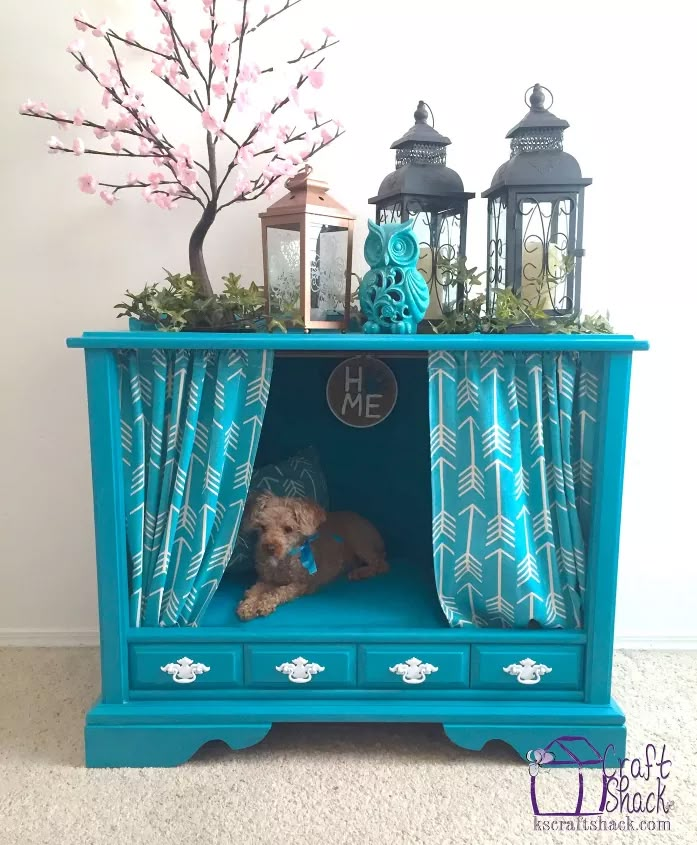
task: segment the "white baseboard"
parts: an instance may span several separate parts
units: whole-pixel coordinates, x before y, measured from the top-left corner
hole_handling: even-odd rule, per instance
[[[697,636],[683,636],[657,635],[651,636],[638,635],[634,636],[617,636],[613,645],[616,649],[637,650],[658,650],[669,651],[692,650],[697,649]]]
[[[99,642],[98,631],[93,629],[68,630],[64,629],[0,629],[0,647],[66,647],[97,646]],[[661,635],[643,636],[617,636],[614,645],[616,649],[655,650],[672,651],[681,650],[697,650],[697,636],[668,636]]]
[[[0,647],[66,647],[99,646],[99,635],[97,630],[91,629],[68,630],[64,629],[0,629]]]

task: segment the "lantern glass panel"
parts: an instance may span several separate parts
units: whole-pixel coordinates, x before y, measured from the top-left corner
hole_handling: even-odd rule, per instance
[[[574,253],[576,206],[574,198],[567,196],[537,196],[518,199],[518,224],[519,236],[516,247],[519,259],[520,279],[514,279],[514,286],[519,285],[519,294],[531,305],[550,312],[563,313],[573,310],[573,257]]]
[[[443,262],[450,264],[457,261],[460,253],[461,233],[461,214],[427,209],[418,201],[410,200],[407,204],[408,215],[414,219],[414,232],[419,242],[420,254],[417,268],[428,284],[430,293],[430,304],[425,316],[428,319],[440,319],[455,308],[458,293],[456,284],[452,284],[455,266],[452,273],[442,266]]]
[[[320,218],[308,218],[306,232],[309,265],[310,291],[310,318],[314,321],[339,321],[344,319],[346,294],[348,245],[349,233],[346,227],[334,224]]]
[[[268,279],[270,303],[270,311],[272,315],[282,315],[297,311],[300,307],[301,252],[300,248],[301,238],[301,223],[270,224],[266,229],[267,245]]]
[[[488,271],[487,282],[488,306],[490,311],[493,307],[496,290],[503,288],[506,282],[506,212],[507,204],[504,197],[494,197],[489,200],[488,209]]]
[[[382,224],[398,223],[402,221],[401,211],[401,206],[399,202],[395,204],[377,208],[377,223]]]

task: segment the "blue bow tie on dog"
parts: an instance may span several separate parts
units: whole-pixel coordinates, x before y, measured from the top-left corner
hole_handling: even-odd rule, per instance
[[[317,571],[317,567],[311,544],[320,536],[316,533],[306,538],[302,545],[293,548],[289,550],[288,555],[298,555],[301,563],[310,575],[314,575]],[[342,539],[337,535],[332,535],[333,539],[342,543]]]

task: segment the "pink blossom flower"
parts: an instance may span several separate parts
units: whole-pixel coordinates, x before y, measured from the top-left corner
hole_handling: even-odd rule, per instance
[[[83,53],[85,48],[85,41],[81,38],[79,38],[74,40],[67,46],[66,51],[70,53]]]
[[[70,124],[69,117],[65,111],[60,111],[55,114],[56,121],[61,129],[67,129]]]
[[[130,30],[125,33],[125,39],[129,42],[135,43],[137,40],[134,30]]]
[[[244,176],[240,175],[238,178],[234,187],[233,193],[234,197],[238,197],[253,190],[253,184],[248,176]]]
[[[109,19],[104,19],[97,25],[92,29],[92,35],[95,37],[104,37],[107,33],[111,26]]]
[[[149,186],[142,189],[141,195],[146,202],[151,203],[153,199],[153,189]]]
[[[20,114],[34,114],[35,103],[30,99],[28,99],[20,106],[19,111]]]
[[[202,0],[204,10],[209,11],[210,11],[213,3],[213,0]]]
[[[55,136],[51,136],[47,141],[47,145],[50,153],[55,153],[61,150],[65,149],[61,141]]]
[[[136,123],[135,117],[131,114],[125,111],[119,118],[117,124],[117,129],[121,131],[125,130],[129,130],[133,129]]]
[[[85,146],[84,141],[80,138],[75,138],[73,142],[73,153],[77,156],[82,155],[85,151]]]
[[[302,156],[295,152],[289,152],[288,158],[292,164],[297,165],[302,164],[303,160]]]
[[[134,94],[130,94],[122,99],[122,106],[127,109],[134,109],[138,108],[140,104],[138,98],[133,95]]]
[[[303,48],[303,52],[312,52],[314,48],[313,47],[312,43],[308,40],[303,38],[301,38],[301,44]]]
[[[114,87],[118,80],[115,74],[111,73],[102,72],[98,74],[98,81],[103,87],[112,88]]]
[[[291,101],[296,105],[299,105],[299,92],[298,88],[294,86],[294,87],[290,89],[288,96]]]
[[[237,36],[238,37],[240,37],[242,33],[243,28],[243,24],[241,23],[235,23],[234,25],[234,29]]]
[[[110,134],[103,128],[98,126],[93,128],[93,133],[97,139],[102,140]]]
[[[105,121],[104,125],[104,129],[108,132],[113,134],[116,129],[117,125],[115,119],[110,118]]]
[[[123,147],[123,145],[120,139],[115,137],[111,144],[111,147],[115,152],[120,153]]]
[[[245,63],[241,67],[237,77],[237,83],[256,82],[260,74],[260,67],[256,64]]]
[[[213,45],[211,52],[211,58],[215,67],[219,69],[223,69],[227,61],[229,52],[229,44],[226,42],[221,42]]]
[[[263,111],[260,115],[257,125],[261,131],[268,131],[270,127],[270,122],[273,116],[270,111]]]
[[[85,112],[80,108],[78,108],[75,113],[73,117],[73,122],[75,126],[81,126],[84,122],[85,116]]]
[[[330,28],[330,27],[326,26],[322,28],[322,32],[323,32],[327,39],[329,39],[336,36],[335,32]]]
[[[77,178],[78,186],[83,193],[92,194],[96,193],[97,187],[97,180],[93,175],[85,174]]]
[[[86,31],[90,28],[89,23],[89,18],[87,14],[83,9],[79,13],[74,16],[74,22],[77,29],[81,31]]]
[[[271,9],[271,5],[269,3],[265,3],[263,8],[264,10],[264,15],[267,16],[269,15]]]
[[[179,76],[175,79],[174,84],[176,88],[182,95],[187,96],[190,94],[193,88],[190,82],[185,76]]]
[[[112,101],[112,95],[109,89],[104,89],[101,103],[104,108],[108,108]]]
[[[151,123],[149,127],[149,132],[150,130],[151,135],[156,136],[161,134],[161,130],[160,129],[156,124],[152,123]]]
[[[177,177],[183,185],[190,188],[197,184],[198,180],[198,174],[193,168],[183,167],[177,167],[176,169]]]
[[[147,155],[151,153],[153,149],[153,143],[145,138],[141,138],[139,145],[139,153],[142,155]]]
[[[334,139],[334,133],[332,133],[325,125],[321,129],[321,138],[323,143],[327,143]]]
[[[192,156],[190,148],[188,144],[181,144],[172,150],[172,156],[179,161],[183,161],[188,164],[190,164],[192,160]]]
[[[201,117],[203,128],[208,132],[219,135],[222,134],[223,125],[221,123],[215,116],[211,114],[210,109],[206,109],[201,113]]]
[[[210,39],[212,32],[212,27],[206,27],[200,30],[200,36],[203,41],[207,41]]]
[[[236,93],[235,102],[237,110],[241,112],[245,110],[250,106],[250,102],[249,93],[246,89],[239,88]]]
[[[238,151],[237,156],[237,161],[244,165],[249,165],[253,160],[254,154],[249,144],[241,147]]]
[[[227,89],[225,81],[218,81],[220,82],[212,83],[211,90],[216,97],[220,98],[225,97],[227,93]]]
[[[139,183],[140,179],[135,173],[129,172],[127,176],[127,183],[129,186],[133,186]]]
[[[165,75],[165,59],[160,57],[156,58],[153,58],[153,64],[152,73],[157,76],[163,78]]]
[[[307,76],[308,80],[313,88],[318,89],[322,87],[324,83],[324,72],[319,69],[312,69],[308,71]]]
[[[165,193],[158,192],[153,195],[154,203],[160,208],[164,210],[172,210],[175,206],[175,201],[172,196]]]
[[[164,174],[157,171],[153,171],[147,175],[148,180],[153,187],[157,187],[165,178]]]
[[[102,190],[100,193],[100,198],[109,206],[113,206],[113,205],[117,199],[113,193]]]

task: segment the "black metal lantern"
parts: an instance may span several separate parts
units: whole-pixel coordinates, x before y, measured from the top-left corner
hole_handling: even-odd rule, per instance
[[[463,290],[453,283],[454,262],[465,257],[468,201],[476,194],[464,192],[461,176],[446,166],[446,147],[452,142],[428,123],[428,106],[420,100],[414,115],[415,122],[408,132],[390,146],[396,150],[396,169],[382,181],[377,195],[368,201],[376,206],[376,221],[380,224],[405,222],[414,218],[414,231],[420,243],[420,256],[418,268],[428,283],[430,292],[430,304],[425,316],[429,319],[440,319],[457,306]],[[444,262],[453,267],[449,272],[444,266]]]
[[[582,177],[580,167],[575,158],[563,150],[563,133],[570,123],[553,115],[545,105],[545,91],[552,96],[548,89],[536,83],[525,95],[530,112],[505,136],[511,139],[511,157],[495,173],[491,187],[481,195],[488,199],[488,250],[487,305],[491,314],[495,305],[496,291],[505,287],[520,296],[528,303],[554,317],[579,313],[580,305],[584,188],[593,181]]]

